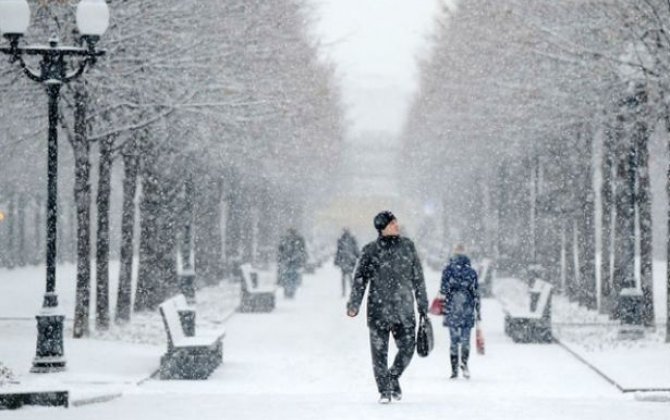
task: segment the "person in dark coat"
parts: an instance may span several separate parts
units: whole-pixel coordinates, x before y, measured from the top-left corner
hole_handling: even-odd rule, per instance
[[[346,294],[347,285],[351,286],[352,276],[357,260],[360,255],[360,253],[357,242],[355,238],[346,227],[337,242],[337,248],[334,263],[337,266],[341,269],[342,289],[343,298]]]
[[[293,298],[297,289],[301,282],[301,269],[306,265],[307,257],[305,242],[295,229],[290,228],[285,235],[280,238],[278,250],[278,282],[280,286],[284,288],[284,293],[287,298]]]
[[[470,335],[476,319],[481,321],[480,306],[480,300],[477,274],[470,264],[470,259],[464,255],[465,248],[459,244],[454,250],[454,254],[443,271],[441,281],[440,294],[445,298],[445,308],[444,325],[449,328],[450,336],[450,359],[452,372],[451,378],[458,378],[459,356],[460,347],[460,368],[465,378],[469,378],[468,360],[470,351]]]
[[[367,324],[369,329],[373,370],[380,397],[379,402],[385,404],[403,398],[399,382],[400,377],[411,361],[415,348],[415,301],[420,316],[425,318],[428,308],[428,304],[424,278],[420,260],[414,245],[410,239],[399,236],[399,227],[395,216],[389,211],[383,211],[375,216],[374,225],[379,234],[378,238],[364,247],[355,272],[349,301],[347,305],[347,316],[356,317],[366,290],[369,284],[367,303]],[[398,351],[390,368],[388,366],[388,354],[390,334],[394,338]]]

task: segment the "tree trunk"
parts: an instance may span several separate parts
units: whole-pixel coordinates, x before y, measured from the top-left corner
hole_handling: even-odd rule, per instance
[[[484,244],[485,240],[484,223],[484,189],[482,185],[483,183],[481,176],[476,176],[474,180],[473,190],[471,192],[473,196],[470,202],[472,206],[470,213],[473,222],[469,223],[471,231],[469,237],[473,244],[473,252],[471,252],[474,258],[481,259],[484,255]]]
[[[564,240],[560,212],[561,207],[558,203],[560,198],[556,188],[557,176],[553,175],[557,167],[554,157],[543,159],[551,154],[549,150],[538,159],[537,181],[536,214],[536,243],[539,263],[544,269],[545,280],[549,281],[557,290],[561,290],[563,272],[562,257]]]
[[[568,216],[565,222],[565,292],[570,301],[576,301],[576,292],[577,286],[576,277],[578,276],[578,272],[575,255],[576,237],[577,232],[575,228],[575,223],[572,216]]]
[[[539,248],[538,234],[540,229],[539,216],[539,208],[538,204],[539,200],[539,155],[534,151],[530,176],[530,192],[529,221],[531,234],[532,248],[532,263],[536,265],[540,264],[538,248]]]
[[[593,144],[591,134],[585,131],[580,134],[582,138],[579,149],[581,150],[580,156],[581,166],[579,177],[582,181],[579,187],[581,199],[580,206],[580,240],[578,244],[580,269],[580,280],[578,294],[580,303],[589,309],[597,309],[595,258],[595,194],[593,186],[592,152]]]
[[[509,225],[509,207],[510,203],[509,196],[511,192],[506,187],[510,182],[509,171],[504,162],[500,164],[497,189],[498,224],[497,241],[498,256],[497,267],[501,272],[510,276],[512,272],[510,251],[507,246]]]
[[[193,207],[193,246],[195,253],[195,265],[199,278],[206,284],[215,284],[224,277],[222,225],[223,221],[222,184],[221,179],[205,173],[200,173],[198,182],[194,184],[195,196]]]
[[[653,246],[650,184],[649,173],[648,132],[646,123],[638,121],[635,126],[634,133],[637,152],[637,160],[638,190],[637,199],[639,215],[640,237],[640,269],[641,289],[643,296],[642,318],[645,325],[650,326],[654,325],[653,279]]]
[[[89,335],[90,285],[91,264],[90,257],[90,209],[91,205],[90,188],[90,172],[89,151],[90,147],[86,133],[86,116],[87,98],[84,82],[75,87],[74,129],[73,150],[75,167],[74,192],[76,210],[77,230],[77,263],[75,308],[73,334],[74,338],[80,338]]]
[[[555,285],[555,290],[560,293],[564,293],[567,275],[567,233],[565,229],[565,224],[563,224],[560,229],[560,274],[557,285]]]
[[[450,216],[448,208],[449,206],[447,195],[443,190],[441,199],[442,203],[442,215],[441,219],[442,229],[442,237],[443,247],[447,249],[452,246],[452,240],[450,232]],[[498,225],[496,225],[496,231],[492,232],[492,236],[491,241],[495,243],[493,246],[497,251],[497,244],[499,240],[498,233]],[[498,217],[498,214],[500,210],[496,210],[496,221]],[[498,260],[498,256],[499,255],[495,254],[496,261]],[[499,209],[499,205],[493,208]]]
[[[110,319],[109,294],[109,214],[111,187],[111,174],[113,138],[106,138],[101,141],[99,145],[99,168],[98,172],[97,211],[96,259],[96,329],[108,330]]]
[[[615,219],[615,236],[614,240],[615,248],[613,283],[613,290],[616,304],[612,315],[614,319],[619,319],[621,314],[619,302],[622,288],[635,287],[635,270],[634,266],[635,252],[635,211],[634,204],[635,170],[634,166],[635,152],[630,136],[624,134],[619,140],[619,144],[617,148],[617,159],[615,195],[616,214]]]
[[[132,279],[134,248],[133,250],[135,218],[135,201],[137,182],[139,159],[136,153],[132,152],[123,155],[124,170],[123,191],[123,203],[121,227],[121,240],[119,282],[115,318],[116,323],[123,323],[130,320],[132,297]]]
[[[666,198],[668,206],[666,220],[668,231],[666,242],[666,316],[665,320],[666,324],[666,331],[665,342],[670,344],[670,164],[669,162],[666,172]],[[666,132],[670,132],[670,110],[666,105],[665,114],[665,118]],[[668,143],[668,150],[670,153],[670,140]]]
[[[241,239],[242,207],[240,197],[240,183],[236,172],[232,170],[228,179],[226,197],[228,207],[226,223],[226,233],[225,242],[226,260],[228,263],[228,274],[235,264],[239,263],[241,251]]]
[[[615,131],[620,128],[607,127],[605,134],[603,146],[601,199],[601,257],[600,280],[600,292],[601,298],[599,312],[602,314],[611,314],[613,305],[612,297],[612,274],[611,269],[612,247],[612,213],[613,181],[612,173],[614,165],[614,159]]]
[[[142,157],[142,197],[140,203],[140,228],[139,271],[134,305],[135,311],[155,310],[161,302],[171,294],[178,291],[178,283],[176,263],[178,231],[179,227],[177,217],[179,213],[178,204],[178,193],[181,182],[175,178],[181,175],[171,173],[168,163],[160,161],[166,157],[161,155],[151,138],[144,142]]]
[[[8,263],[9,251],[10,253],[9,242],[10,238],[9,233],[9,228],[11,220],[11,217],[9,213],[9,208],[3,208],[4,211],[0,211],[0,238],[3,238],[0,241],[0,267],[7,267]],[[7,191],[4,198],[7,200],[11,200],[11,196]],[[10,201],[6,204],[12,203]]]
[[[240,223],[241,227],[240,232],[240,244],[241,262],[246,263],[253,263],[254,243],[254,223],[255,203],[253,197],[255,193],[252,186],[246,185],[242,190],[242,192],[239,203],[241,207],[240,212]]]
[[[666,339],[666,343],[670,343],[670,162],[668,165],[666,176],[666,198],[668,201],[667,224],[668,232],[666,244]],[[668,131],[670,131],[670,124],[666,121]],[[668,151],[670,151],[670,140],[668,143]]]
[[[529,222],[533,196],[531,193],[533,186],[531,182],[531,174],[533,171],[533,158],[526,158],[520,168],[515,168],[515,175],[518,180],[518,188],[515,188],[516,192],[516,197],[513,202],[516,211],[514,215],[516,228],[518,235],[517,244],[518,254],[521,258],[520,264],[517,268],[517,272],[522,273],[526,273],[530,265],[534,264],[533,230]]]
[[[179,229],[179,223],[177,217],[179,213],[179,180],[168,177],[167,179],[162,179],[160,185],[160,196],[161,200],[159,208],[158,229],[158,239],[156,259],[157,266],[153,268],[159,273],[159,281],[156,295],[154,297],[154,308],[169,297],[179,292],[179,285],[176,261],[178,247]]]
[[[495,218],[493,202],[492,186],[489,179],[485,179],[483,182],[483,204],[484,208],[483,213],[483,248],[484,256],[490,258],[494,258],[495,254],[494,240],[493,240],[495,232],[494,227],[494,222]]]
[[[17,245],[16,258],[18,266],[22,267],[26,265],[26,251],[25,247],[26,241],[26,232],[25,225],[27,201],[24,193],[19,193],[18,195],[16,212],[17,224],[16,223],[17,231],[17,237],[18,241]]]
[[[69,236],[68,247],[68,262],[72,263],[76,262],[76,240],[77,236],[76,211],[76,207],[74,203],[70,203],[68,217]]]
[[[44,226],[43,221],[42,214],[43,204],[38,194],[35,199],[35,218],[34,222],[35,224],[34,229],[35,235],[35,239],[33,248],[35,249],[33,257],[33,262],[35,265],[39,264],[42,260],[43,256],[39,250],[43,250],[44,248],[42,241],[42,235],[43,231],[42,226]]]
[[[140,233],[138,278],[135,295],[134,308],[136,312],[154,309],[157,305],[155,297],[158,289],[158,275],[154,271],[156,264],[156,247],[158,242],[157,227],[157,221],[160,203],[160,191],[158,187],[158,179],[151,166],[155,156],[151,152],[143,154],[142,165],[142,193],[140,201]]]
[[[558,164],[560,185],[556,188],[560,195],[561,201],[560,206],[562,219],[565,226],[565,261],[566,265],[565,276],[565,294],[571,302],[579,299],[579,285],[581,281],[579,260],[581,260],[579,253],[579,242],[581,238],[581,233],[579,229],[581,214],[580,203],[582,199],[579,194],[582,185],[578,181],[581,168],[579,163],[582,152],[578,139],[579,132],[577,127],[573,127],[565,136],[559,146],[560,151]]]
[[[274,255],[274,243],[272,234],[273,228],[272,217],[257,217],[257,224],[258,238],[257,245],[258,251],[257,256],[259,263],[263,266],[269,265]],[[269,192],[266,187],[261,187],[259,202],[260,204],[260,208],[265,209],[275,208],[274,204],[271,199]]]
[[[16,193],[9,193],[9,201],[6,221],[7,219],[7,252],[5,266],[11,269],[15,267],[16,263],[16,251],[15,247],[16,227],[16,214],[15,209],[16,197]]]
[[[182,259],[182,268],[188,268],[192,270],[193,266],[191,262],[192,258],[194,241],[193,240],[194,200],[195,202],[194,185],[192,177],[187,175],[184,183],[183,200],[181,220],[183,221],[180,245],[181,245],[180,252]]]

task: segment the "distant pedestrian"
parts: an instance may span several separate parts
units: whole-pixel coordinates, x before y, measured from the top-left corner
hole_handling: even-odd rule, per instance
[[[415,350],[415,299],[420,317],[425,317],[428,309],[425,283],[421,263],[413,243],[410,239],[399,236],[399,225],[394,215],[389,211],[382,211],[374,217],[374,225],[379,235],[377,239],[364,247],[355,271],[351,293],[347,308],[347,315],[353,318],[357,315],[368,284],[369,288],[367,302],[367,323],[369,330],[374,375],[380,396],[379,402],[385,404],[390,403],[391,399],[400,400],[402,396],[399,378],[410,363]],[[390,369],[388,365],[389,339],[392,333],[398,352]]]
[[[288,298],[293,298],[297,289],[301,283],[301,271],[306,264],[307,258],[305,242],[302,236],[294,229],[290,228],[285,235],[280,238],[278,249],[278,282],[280,286],[284,288],[284,295]]]
[[[337,242],[337,247],[334,264],[339,267],[341,271],[342,291],[342,296],[345,297],[347,286],[351,287],[353,271],[360,253],[356,239],[347,228],[344,228],[343,232]]]
[[[464,377],[469,379],[470,375],[468,364],[468,360],[470,352],[470,335],[476,319],[481,321],[481,312],[477,273],[470,265],[470,260],[465,254],[465,246],[458,244],[454,250],[454,254],[443,271],[441,280],[440,293],[445,299],[445,308],[444,325],[449,328],[450,340],[450,359],[452,372],[450,377],[454,379],[458,377],[458,368],[460,367]]]

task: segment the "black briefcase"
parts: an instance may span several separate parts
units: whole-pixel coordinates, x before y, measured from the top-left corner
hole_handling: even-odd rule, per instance
[[[417,331],[416,346],[417,354],[422,357],[428,356],[432,350],[434,346],[434,341],[433,330],[432,325],[430,319],[426,316],[421,316],[419,322],[418,330]]]

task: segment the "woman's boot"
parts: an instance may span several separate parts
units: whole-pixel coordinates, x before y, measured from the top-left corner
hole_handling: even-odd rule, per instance
[[[464,348],[462,349],[461,350],[461,369],[465,378],[468,379],[470,378],[470,373],[468,368],[469,348]]]
[[[454,379],[458,377],[458,355],[453,355],[453,353],[450,357],[451,367],[452,373],[450,377],[450,379]]]

